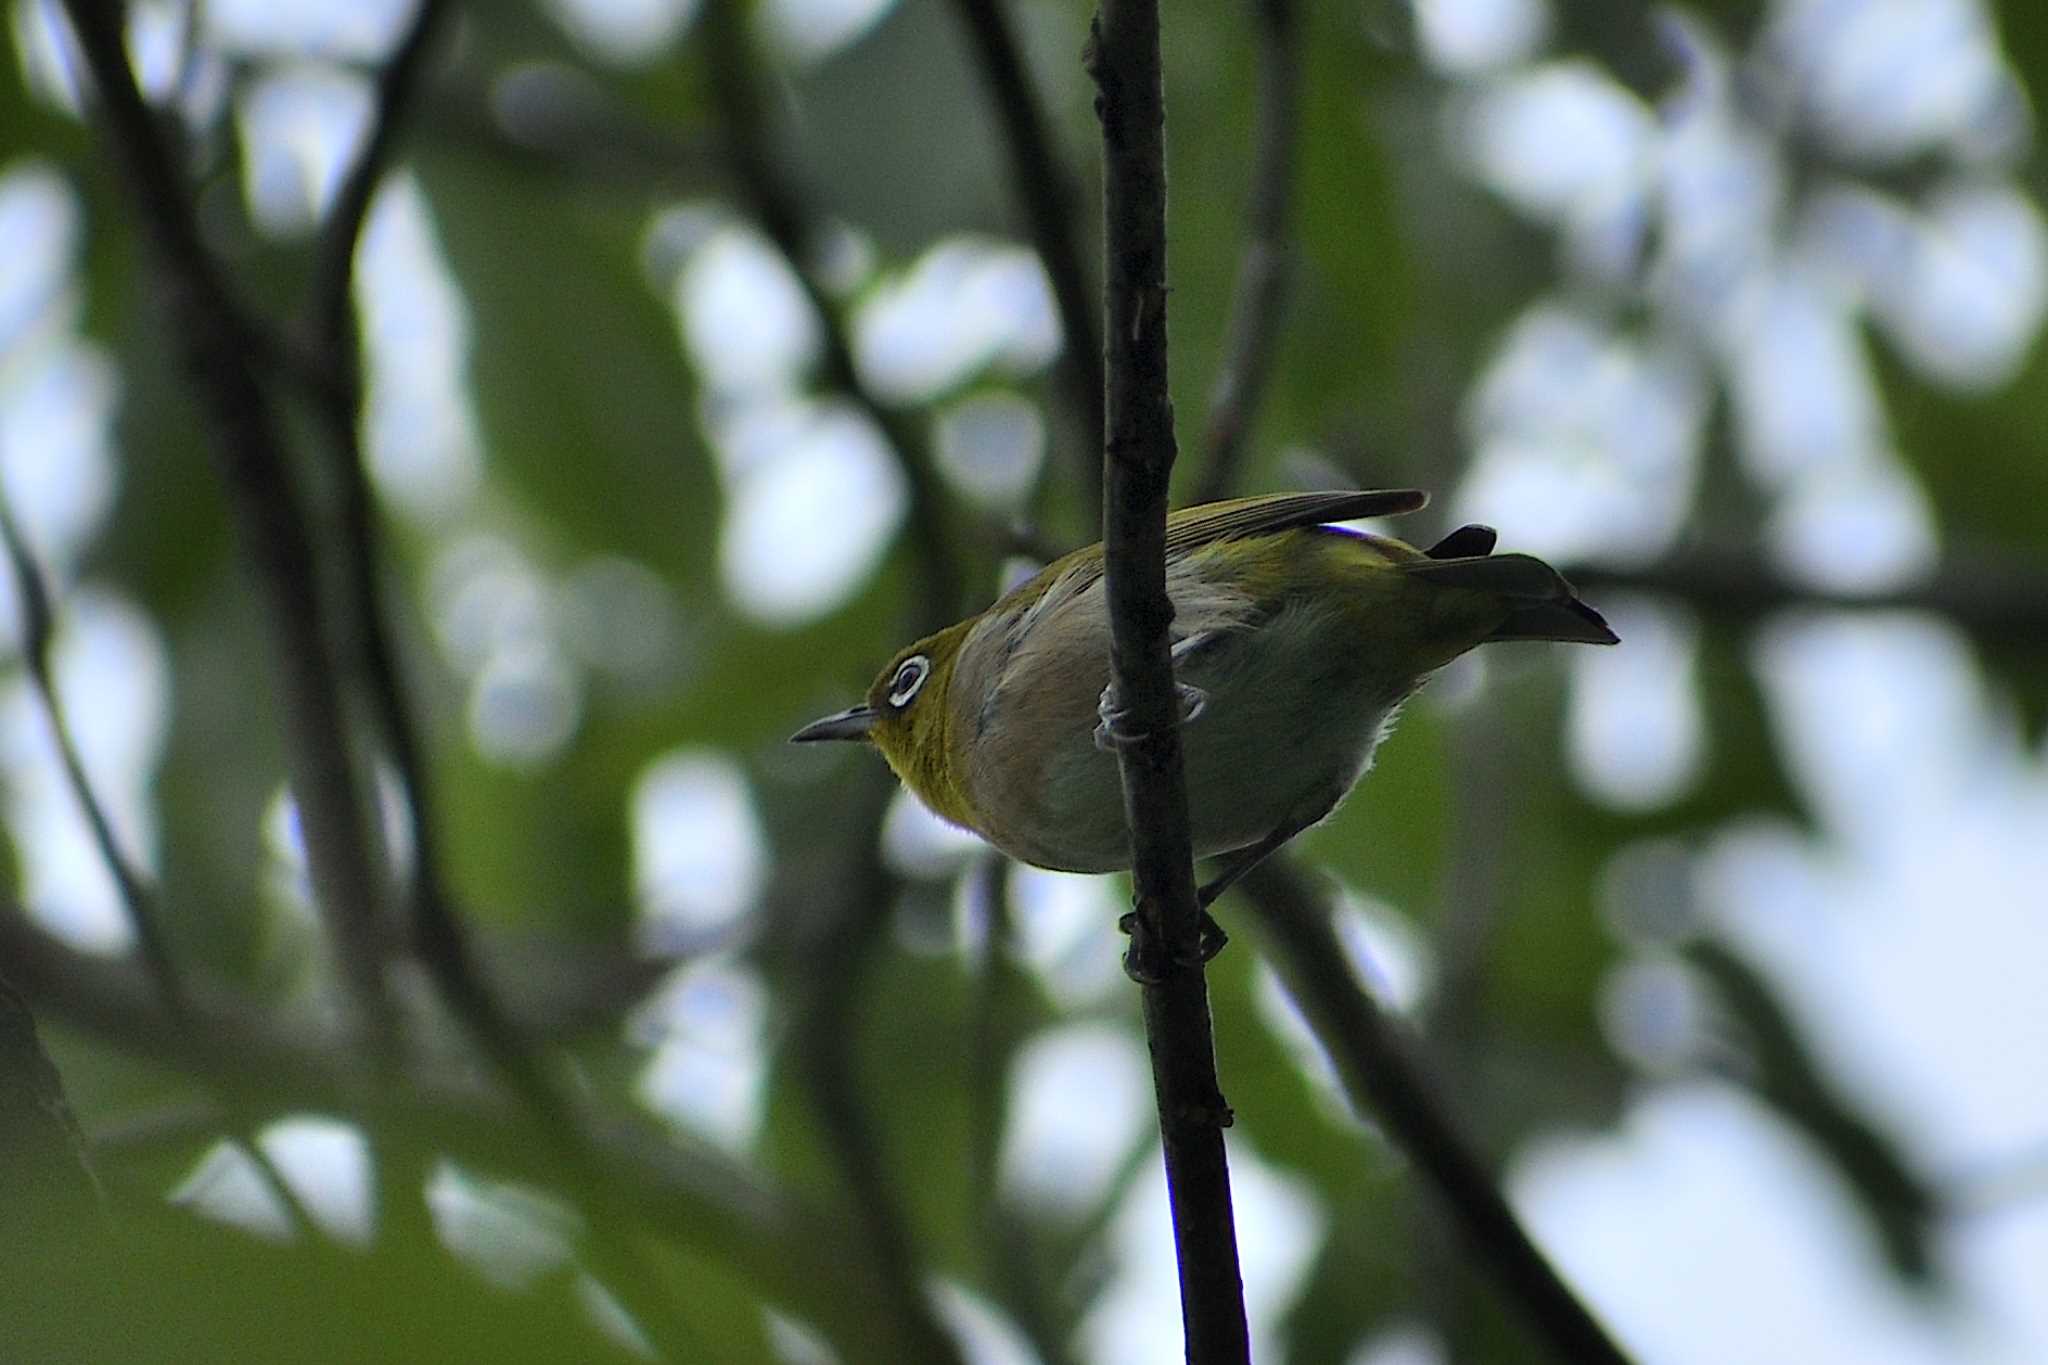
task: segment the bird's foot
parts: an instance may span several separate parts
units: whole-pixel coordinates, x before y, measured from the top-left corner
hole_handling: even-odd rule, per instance
[[[1228,942],[1228,935],[1206,910],[1201,912],[1193,956],[1178,955],[1154,937],[1141,912],[1135,909],[1120,917],[1117,927],[1132,940],[1123,960],[1124,971],[1132,980],[1142,985],[1159,985],[1178,970],[1200,967],[1214,958]]]
[[[1114,681],[1103,689],[1098,706],[1100,722],[1093,732],[1094,742],[1097,748],[1107,752],[1114,752],[1141,742],[1150,736],[1148,732],[1135,731],[1130,728],[1130,709],[1122,705],[1116,686]],[[1201,715],[1207,704],[1207,692],[1188,683],[1175,683],[1180,705],[1180,720],[1184,724],[1194,721]]]

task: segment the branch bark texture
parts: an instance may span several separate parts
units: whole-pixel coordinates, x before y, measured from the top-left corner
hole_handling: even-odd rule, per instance
[[[1197,906],[1169,632],[1173,612],[1165,581],[1165,523],[1175,444],[1167,374],[1164,116],[1158,0],[1103,0],[1091,38],[1088,63],[1096,84],[1104,147],[1106,324],[1106,440],[1103,501],[1106,580],[1112,623],[1111,676],[1125,712],[1119,750],[1140,934],[1173,966],[1142,992],[1178,1259],[1187,1358],[1192,1362],[1248,1361],[1249,1349],[1224,1137],[1230,1116],[1218,1083],[1204,973],[1199,964]]]

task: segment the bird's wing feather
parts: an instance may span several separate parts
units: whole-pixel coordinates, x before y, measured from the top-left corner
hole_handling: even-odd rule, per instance
[[[1419,490],[1356,490],[1255,496],[1183,509],[1168,516],[1165,550],[1170,558],[1210,544],[1333,522],[1414,512],[1427,504],[1427,494]]]

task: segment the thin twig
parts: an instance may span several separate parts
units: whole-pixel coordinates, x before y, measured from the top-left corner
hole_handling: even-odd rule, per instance
[[[370,128],[322,229],[309,288],[307,311],[314,347],[334,387],[318,406],[339,495],[343,606],[364,670],[370,708],[400,785],[412,854],[410,901],[416,948],[447,1004],[515,1094],[539,1120],[561,1162],[561,1173],[589,1212],[596,1260],[635,1318],[670,1358],[679,1358],[692,1341],[662,1277],[623,1234],[618,1197],[596,1169],[587,1134],[487,983],[442,878],[429,777],[387,622],[378,573],[382,537],[361,448],[359,417],[362,399],[360,344],[352,295],[358,244],[374,195],[421,93],[426,64],[452,5],[443,0],[422,0],[404,36],[379,73]]]
[[[355,254],[374,194],[387,170],[401,134],[422,89],[424,69],[439,32],[453,6],[446,0],[418,0],[411,22],[395,49],[378,71],[373,108],[361,149],[341,182],[321,229],[309,283],[307,316],[312,337],[330,368],[347,377],[357,371],[356,322],[352,299]]]
[[[1914,610],[1944,615],[1986,643],[2037,645],[2048,640],[2048,575],[2035,562],[1957,556],[1920,584],[1882,593],[1859,596],[1801,584],[1768,567],[1763,556],[1754,551],[1702,546],[1680,550],[1647,567],[1630,569],[1583,565],[1572,567],[1570,577],[1580,588],[1595,591],[1638,591],[1680,599],[1708,618],[1742,623],[1785,609]]]
[[[1347,966],[1347,957],[1331,925],[1328,903],[1286,857],[1276,857],[1254,869],[1243,881],[1272,961],[1336,1068],[1358,1111],[1375,1117],[1424,1180],[1436,1190],[1474,1255],[1490,1270],[1558,1360],[1573,1365],[1620,1365],[1628,1359],[1531,1240],[1490,1174],[1458,1132],[1396,1028]]]
[[[787,261],[821,325],[825,383],[848,397],[883,434],[896,455],[910,489],[910,527],[922,564],[919,574],[919,634],[940,628],[955,619],[959,597],[966,583],[958,562],[933,461],[920,425],[880,401],[859,376],[842,310],[812,265],[820,240],[820,222],[785,174],[764,113],[758,62],[739,0],[711,0],[702,18],[709,81],[729,170],[757,224]]]
[[[981,937],[971,1028],[971,1065],[969,1081],[970,1163],[975,1199],[974,1219],[981,1232],[989,1285],[1028,1340],[1042,1365],[1069,1365],[1073,1357],[1065,1339],[1069,1324],[1056,1324],[1045,1297],[1043,1279],[1035,1259],[1032,1229],[1002,1192],[1000,1166],[1001,1141],[1009,1119],[1009,1064],[1015,1055],[1019,1026],[1015,1017],[1025,995],[1016,965],[1011,961],[1013,923],[1008,900],[1009,887],[1018,865],[991,852],[967,872],[970,912],[980,921]]]
[[[46,582],[13,515],[4,491],[0,491],[0,532],[13,574],[21,619],[23,655],[27,671],[44,711],[68,784],[85,817],[98,852],[111,877],[142,956],[171,1016],[182,1019],[187,1007],[187,993],[166,942],[147,882],[122,849],[107,811],[85,769],[53,673],[54,613]]]
[[[1297,18],[1293,0],[1252,0],[1257,22],[1259,75],[1253,146],[1253,176],[1247,210],[1246,234],[1225,331],[1223,352],[1210,394],[1206,440],[1207,460],[1195,502],[1208,502],[1231,496],[1239,483],[1250,429],[1272,369],[1291,271],[1289,228],[1299,101],[1300,67]]]
[[[111,137],[132,186],[143,230],[153,239],[169,282],[174,332],[215,433],[214,450],[249,565],[269,612],[290,771],[314,885],[374,1054],[393,1065],[398,1049],[397,1025],[384,985],[378,920],[379,886],[363,828],[364,804],[345,736],[339,689],[334,678],[307,519],[292,483],[272,408],[256,376],[258,338],[244,322],[200,238],[194,210],[157,121],[140,96],[128,64],[118,9],[85,0],[66,0],[66,7],[92,75]]]
[[[1167,368],[1164,119],[1158,0],[1102,0],[1086,58],[1097,89],[1104,150],[1107,366],[1104,543],[1111,628],[1110,674],[1121,708],[1118,749],[1137,903],[1132,955],[1166,967],[1142,992],[1178,1260],[1186,1354],[1190,1362],[1247,1362],[1249,1345],[1223,1129],[1231,1118],[1217,1078],[1205,979],[1201,964],[1190,830],[1179,730],[1179,702],[1168,648],[1173,608],[1166,589],[1165,536],[1169,483],[1175,451]]]
[[[1104,380],[1098,315],[1077,241],[1078,218],[1075,182],[1053,150],[1047,118],[1031,82],[1001,0],[954,0],[953,7],[965,26],[1011,161],[1010,183],[1025,214],[1034,246],[1047,272],[1065,340],[1060,362],[1070,401],[1084,431],[1076,452],[1079,493],[1086,526],[1096,526],[1101,519],[1098,453],[1102,447],[1104,420]]]
[[[880,831],[895,785],[877,766],[849,775],[856,786],[832,804],[845,814],[847,835],[836,851],[828,896],[806,908],[815,912],[801,958],[803,1012],[797,1026],[796,1048],[821,1135],[846,1184],[869,1260],[882,1289],[870,1335],[889,1335],[900,1359],[961,1365],[959,1346],[936,1318],[924,1293],[922,1263],[896,1181],[890,1175],[881,1138],[863,1100],[854,1054],[858,993],[901,886],[881,858]]]

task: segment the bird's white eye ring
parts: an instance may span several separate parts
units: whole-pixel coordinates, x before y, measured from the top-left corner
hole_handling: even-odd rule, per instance
[[[930,661],[925,655],[914,655],[904,661],[898,668],[892,680],[888,700],[891,705],[899,708],[908,704],[916,695],[924,683],[930,671]]]

